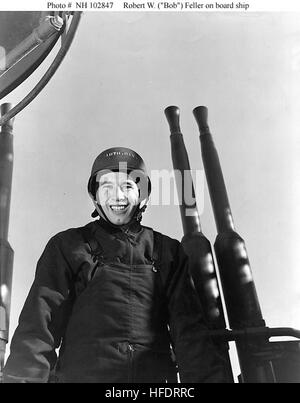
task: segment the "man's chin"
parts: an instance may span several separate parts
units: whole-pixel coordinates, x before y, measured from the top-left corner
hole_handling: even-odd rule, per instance
[[[114,216],[110,216],[112,215],[108,216],[108,218],[111,222],[112,224],[117,225],[121,225],[119,226],[127,224],[130,221],[130,217]]]

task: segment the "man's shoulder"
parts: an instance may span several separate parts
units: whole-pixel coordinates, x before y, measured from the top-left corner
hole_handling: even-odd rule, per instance
[[[95,221],[92,221],[85,225],[81,226],[68,228],[64,230],[60,231],[51,237],[49,241],[50,244],[57,244],[61,245],[64,244],[68,244],[70,245],[75,244],[84,240],[84,232],[88,229],[92,230],[91,229],[95,228]]]
[[[165,246],[170,247],[170,248],[175,250],[179,247],[180,243],[180,241],[179,240],[168,235],[164,233],[150,227],[145,226],[141,226],[145,229],[143,230],[148,230],[153,231],[154,235],[154,237],[161,238]]]

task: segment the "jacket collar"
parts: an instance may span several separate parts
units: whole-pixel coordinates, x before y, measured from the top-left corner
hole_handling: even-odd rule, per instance
[[[142,228],[141,224],[137,221],[136,220],[132,221],[129,223],[121,226],[115,225],[105,220],[104,218],[100,217],[98,221],[97,219],[97,224],[105,230],[113,234],[116,234],[122,232],[126,234],[137,234]]]

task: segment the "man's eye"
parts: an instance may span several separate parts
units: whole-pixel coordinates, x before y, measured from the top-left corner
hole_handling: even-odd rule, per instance
[[[131,184],[127,184],[123,185],[123,188],[128,190],[129,189],[133,189],[133,185]]]
[[[105,190],[111,189],[112,187],[112,186],[108,184],[103,184],[105,185],[102,185],[101,184],[100,189]]]

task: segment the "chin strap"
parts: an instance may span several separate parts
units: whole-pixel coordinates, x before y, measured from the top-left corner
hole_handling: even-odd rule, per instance
[[[91,216],[94,218],[97,218],[95,217],[99,216],[98,211],[96,209],[92,212]]]
[[[145,211],[147,207],[147,205],[146,203],[143,207],[139,208],[137,208],[133,216],[132,220],[135,219],[136,219],[137,222],[141,222],[142,218],[142,215]]]

